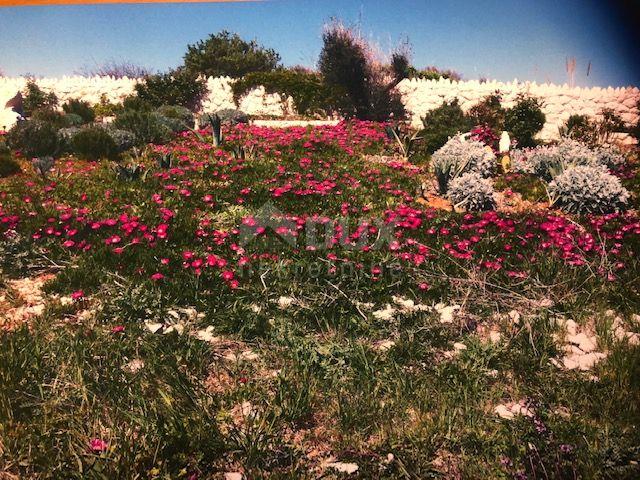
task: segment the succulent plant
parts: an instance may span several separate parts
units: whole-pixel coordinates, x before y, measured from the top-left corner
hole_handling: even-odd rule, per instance
[[[123,181],[133,181],[141,179],[145,181],[148,170],[145,170],[143,166],[139,164],[114,164],[113,169],[115,173],[117,179]]]
[[[45,179],[49,171],[51,171],[55,163],[54,157],[50,156],[42,156],[32,159],[32,164],[36,172]]]
[[[387,125],[386,129],[387,137],[391,140],[395,140],[397,146],[400,153],[407,161],[416,153],[416,147],[418,143],[422,138],[419,131],[415,132],[412,134],[404,129],[399,124],[393,127]]]
[[[213,144],[215,147],[219,147],[223,143],[222,128],[221,130],[222,123],[220,117],[215,113],[212,115],[207,115],[212,128]]]
[[[161,153],[156,156],[156,161],[159,168],[164,169],[169,169],[173,167],[174,163],[174,155],[171,153]]]

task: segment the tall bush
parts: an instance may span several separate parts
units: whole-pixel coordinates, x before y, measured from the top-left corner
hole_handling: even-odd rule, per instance
[[[77,99],[71,99],[62,105],[63,111],[67,114],[73,114],[77,115],[82,118],[83,123],[89,123],[94,121],[96,115],[92,107],[88,102]]]
[[[171,139],[172,133],[171,129],[164,120],[167,117],[162,117],[159,113],[150,111],[125,110],[116,116],[113,124],[116,129],[128,131],[134,134],[137,144],[154,143],[164,143]]]
[[[94,161],[102,159],[114,159],[118,153],[118,148],[112,137],[105,128],[98,126],[92,126],[83,128],[73,135],[70,141],[72,152],[80,158]]]
[[[54,92],[45,92],[39,87],[35,81],[29,80],[26,85],[25,89],[25,93],[23,97],[23,109],[26,117],[30,117],[36,110],[47,109],[53,109],[58,103],[58,99]]]
[[[532,147],[536,145],[535,136],[543,127],[546,120],[546,116],[542,111],[542,102],[538,99],[534,97],[525,95],[519,95],[515,105],[506,111],[505,118],[505,128],[516,140],[519,147]]]
[[[469,118],[469,122],[472,126],[485,125],[489,126],[493,131],[498,132],[502,131],[504,128],[505,116],[506,111],[501,104],[502,99],[500,94],[497,92],[483,98],[479,103],[471,107],[467,113]]]
[[[139,98],[156,108],[165,105],[179,105],[194,110],[198,109],[202,98],[206,92],[206,86],[205,81],[196,74],[185,69],[177,69],[170,72],[147,76],[143,83],[138,83],[135,88]]]
[[[54,156],[60,151],[61,145],[61,139],[58,133],[58,128],[50,123],[38,120],[27,120],[19,122],[11,128],[7,134],[6,140],[8,145],[15,150],[20,150],[25,157],[37,157]]]
[[[405,54],[397,53],[392,59],[391,65],[386,66],[376,59],[373,49],[360,37],[341,23],[334,21],[327,26],[323,34],[323,45],[318,64],[320,71],[328,85],[342,89],[349,101],[349,105],[342,108],[342,113],[347,116],[355,115],[358,119],[383,121],[392,116],[396,118],[404,118],[405,112],[399,94],[393,89],[400,80],[408,75],[408,60]]]
[[[184,65],[189,72],[196,75],[213,76],[229,76],[233,78],[241,77],[249,73],[271,71],[277,68],[280,62],[280,56],[275,50],[262,47],[255,40],[245,41],[239,35],[225,31],[215,34],[211,34],[206,40],[202,40],[193,45],[188,45],[186,54],[184,56]]]
[[[463,133],[469,130],[471,125],[461,108],[457,98],[449,102],[444,102],[441,106],[429,111],[421,118],[423,125],[423,129],[422,134],[424,147],[427,152],[431,154],[446,144],[449,139],[459,133]]]

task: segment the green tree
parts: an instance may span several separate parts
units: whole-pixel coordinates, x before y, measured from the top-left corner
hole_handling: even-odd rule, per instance
[[[211,34],[206,40],[202,40],[193,45],[188,45],[186,54],[184,56],[184,64],[187,70],[196,74],[201,74],[207,76],[229,76],[235,78],[241,77],[250,72],[257,72],[272,71],[278,67],[281,59],[280,55],[274,50],[265,48],[260,45],[254,40],[247,42],[237,35],[227,31],[223,31],[215,35]]]

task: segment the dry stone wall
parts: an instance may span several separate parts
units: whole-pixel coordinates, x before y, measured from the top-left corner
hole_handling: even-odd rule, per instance
[[[539,137],[545,139],[558,138],[558,128],[572,114],[585,114],[594,117],[604,108],[611,108],[627,122],[634,123],[638,121],[639,114],[637,104],[640,99],[640,89],[633,87],[620,88],[602,87],[585,88],[527,82],[500,82],[494,81],[480,82],[475,80],[455,82],[447,79],[433,80],[412,79],[401,82],[398,87],[413,124],[419,127],[421,118],[428,110],[438,107],[443,102],[458,98],[463,110],[467,110],[486,96],[497,91],[502,95],[504,107],[512,106],[518,94],[527,93],[541,98],[544,102],[543,108],[547,122]],[[78,98],[97,104],[103,94],[112,102],[116,102],[133,93],[137,79],[122,78],[73,76],[69,77],[37,79],[37,83],[45,91],[53,90],[62,103],[71,98]],[[238,107],[250,115],[268,117],[285,117],[295,113],[291,98],[283,99],[277,94],[269,94],[261,87],[251,91],[241,99]],[[235,107],[231,87],[233,80],[227,76],[207,79],[208,93],[203,102],[203,111],[213,111]],[[5,103],[26,85],[26,79],[22,77],[14,78],[0,77],[0,127],[8,128],[15,122],[16,116],[12,111],[4,108]]]
[[[496,92],[501,93],[503,106],[512,107],[518,94],[525,93],[541,98],[544,103],[543,110],[546,116],[546,123],[539,137],[545,139],[558,138],[558,128],[573,114],[582,114],[595,117],[605,108],[610,108],[620,115],[625,122],[636,123],[639,115],[637,104],[640,99],[640,89],[635,87],[615,88],[610,87],[606,88],[598,87],[589,88],[571,87],[567,85],[539,84],[532,82],[521,82],[515,81],[506,83],[494,81],[480,82],[475,80],[455,82],[447,79],[433,80],[424,80],[414,79],[401,82],[399,87],[406,109],[410,112],[413,125],[420,125],[420,119],[427,111],[437,107],[444,101],[450,101],[458,97],[462,109],[466,111],[486,96]]]

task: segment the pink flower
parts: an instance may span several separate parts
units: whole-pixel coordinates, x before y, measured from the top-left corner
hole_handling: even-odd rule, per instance
[[[80,300],[84,298],[84,294],[83,290],[77,290],[71,294],[71,298],[74,300]]]
[[[159,281],[163,279],[164,279],[164,275],[162,273],[156,272],[157,273],[152,274],[150,278],[155,281]]]
[[[89,445],[89,449],[93,452],[103,452],[107,450],[108,448],[108,443],[101,439],[98,438],[94,438],[90,440]]]
[[[111,333],[115,334],[124,332],[125,328],[123,325],[116,325],[118,326],[114,326],[111,330]]]
[[[419,284],[419,289],[424,291],[429,289],[429,284],[425,282],[423,282]]]

